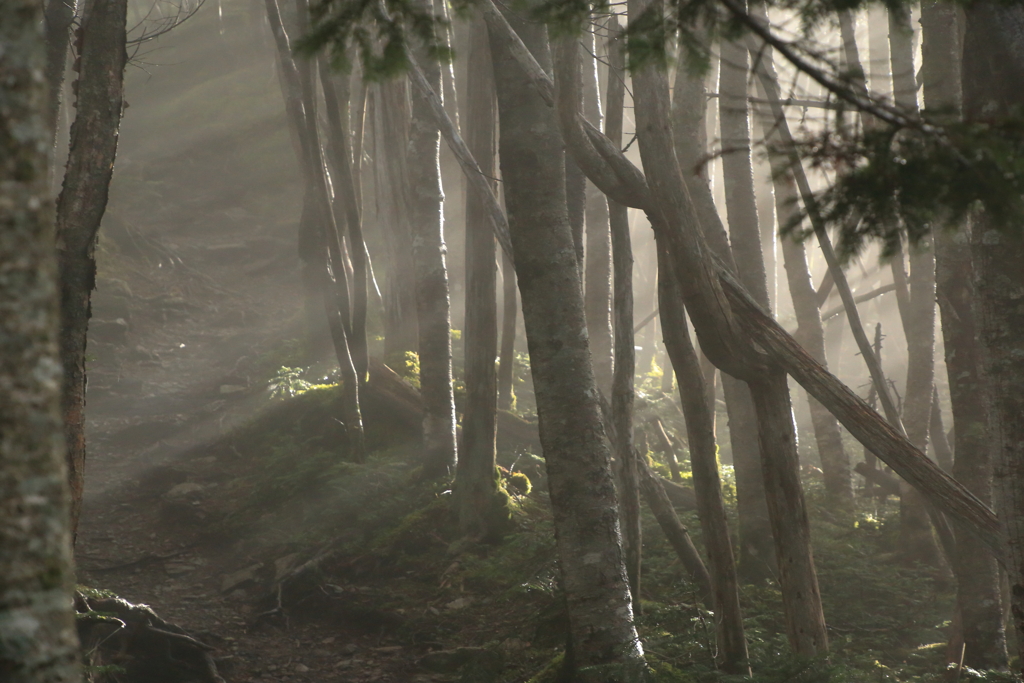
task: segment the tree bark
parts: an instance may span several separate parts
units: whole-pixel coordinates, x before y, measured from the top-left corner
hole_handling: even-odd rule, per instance
[[[737,500],[739,520],[739,573],[744,581],[752,583],[764,582],[776,574],[774,546],[772,540],[757,440],[756,421],[749,391],[745,383],[731,376],[722,374],[723,392],[727,407],[731,450],[737,483]],[[719,257],[731,260],[731,252],[706,178],[697,172],[706,153],[705,115],[706,99],[704,79],[690,73],[685,64],[680,64],[676,77],[672,108],[673,132],[678,163],[697,210],[703,232],[719,234],[716,252]],[[714,381],[707,383],[711,414],[715,415],[714,398]]]
[[[69,521],[70,493],[65,465],[61,424],[61,371],[58,344],[59,314],[56,265],[53,244],[53,215],[48,175],[52,130],[49,125],[46,81],[39,77],[47,62],[41,30],[42,2],[19,0],[0,5],[0,42],[5,48],[0,64],[0,98],[5,109],[0,121],[0,182],[4,199],[0,206],[0,292],[0,338],[3,342],[0,364],[0,545],[0,675],[8,683],[76,683],[82,679],[73,611],[73,578]],[[90,69],[95,58],[90,50]]]
[[[588,179],[586,193],[585,297],[588,331],[597,387],[603,392],[610,392],[612,383],[612,324],[611,307],[612,295],[611,272],[610,212],[608,198]],[[599,88],[596,58],[584,52],[582,76],[584,104],[583,109],[584,115],[589,122],[599,129],[603,129],[604,123]],[[597,55],[592,34],[584,33],[584,39],[589,41],[590,52]]]
[[[941,230],[935,232],[936,285],[954,426],[954,458],[950,472],[984,503],[991,506],[993,502],[992,477],[993,444],[989,428],[990,406],[989,385],[982,377],[982,363],[977,316],[974,266],[970,248],[970,224],[957,233]],[[979,670],[1007,668],[1008,660],[1000,570],[995,559],[973,535],[956,527],[957,555],[952,567],[957,581],[957,603],[964,665]],[[932,1],[922,3],[922,78],[926,110],[929,115],[955,121],[961,117],[962,101],[961,77],[963,11],[953,6]],[[937,439],[942,428],[933,421],[931,433]]]
[[[691,343],[677,286],[667,250],[663,246],[657,250],[660,262],[658,289],[664,339],[675,372],[687,430],[694,489],[710,567],[717,640],[722,671],[734,674],[749,673],[748,654],[739,600],[737,574],[728,527],[725,504],[722,495],[714,427],[713,405],[706,402],[707,387],[698,357]]]
[[[562,580],[569,616],[573,657],[578,681],[621,681],[630,670],[645,668],[634,625],[629,592],[619,540],[618,516],[608,448],[605,443],[586,333],[584,305],[572,235],[566,210],[563,156],[549,153],[563,144],[554,116],[532,84],[504,35],[493,33],[493,12],[488,20],[500,119],[500,160],[537,402],[541,441],[546,462]],[[551,64],[544,27],[514,20],[516,29],[541,63]]]
[[[782,238],[781,246],[788,285],[797,322],[797,329],[793,335],[823,367],[828,367],[825,346],[824,330],[815,291],[811,280],[804,244],[792,238]],[[852,501],[852,486],[849,455],[843,447],[841,433],[836,419],[815,399],[807,397],[827,493],[838,503],[848,506]],[[796,216],[798,196],[793,176],[787,160],[777,153],[768,153],[772,171],[779,225],[790,225]],[[762,129],[769,132],[768,142],[770,149],[779,143],[778,128],[775,120],[764,107],[757,109],[760,116]]]
[[[417,97],[412,100],[411,119],[408,146],[408,181],[407,191],[412,238],[412,249],[419,337],[420,384],[424,400],[424,475],[431,477],[440,476],[454,469],[456,462],[456,421],[453,390],[450,309],[443,225],[443,196],[439,163],[440,143],[440,128],[425,98]],[[438,61],[430,59],[419,59],[426,79],[436,94],[442,91],[441,73]],[[424,8],[429,12],[429,1]]]
[[[1024,288],[1024,240],[1008,226],[996,225],[989,216],[980,215],[972,230],[972,256],[974,260],[978,306],[978,329],[983,348],[981,377],[988,378],[991,408],[988,431],[993,462],[993,493],[1009,552],[1007,567],[1011,593],[1010,611],[1017,634],[1019,666],[1024,667],[1024,394],[1021,390],[1024,381],[1024,310],[1019,303]],[[962,71],[964,115],[967,120],[988,120],[995,116],[1010,116],[1024,104],[1024,92],[1020,87],[1024,74],[1024,41],[1019,27],[1024,24],[1024,8],[984,2],[967,7]]]
[[[385,362],[403,364],[405,354],[418,349],[418,333],[415,284],[411,248],[412,234],[410,224],[409,204],[406,195],[409,182],[407,170],[406,151],[409,134],[410,104],[406,83],[400,78],[374,86],[374,170],[377,222],[384,233],[387,252],[384,296]]]
[[[497,378],[498,394],[498,407],[502,410],[512,410],[515,406],[514,380],[515,376],[515,344],[519,307],[515,273],[511,258],[503,252],[502,257],[502,280],[503,292],[502,315],[502,333],[500,347],[499,369]]]
[[[932,244],[925,243],[910,251],[910,271],[906,293],[908,300],[901,310],[908,347],[907,375],[902,418],[909,440],[925,453],[928,445],[934,376],[935,316],[935,256]],[[901,554],[906,561],[926,563],[933,566],[941,560],[939,549],[932,531],[923,497],[908,485],[904,485],[900,511],[901,520],[900,539]],[[896,104],[909,112],[917,112],[917,87],[913,57],[912,31],[909,13],[889,11],[890,53]],[[902,271],[904,256],[900,252],[893,261],[894,270]],[[897,277],[897,297],[901,296],[901,282]]]
[[[51,146],[53,145],[56,135],[65,76],[68,48],[71,37],[71,31],[78,5],[77,0],[46,0],[44,14],[46,37],[46,66],[45,71],[48,88],[47,111],[47,124],[51,132]]]
[[[611,395],[611,421],[614,434],[614,453],[618,466],[618,496],[626,569],[635,611],[639,614],[642,541],[639,498],[641,482],[633,430],[634,378],[636,370],[633,322],[633,257],[627,210],[609,199],[610,228],[613,268],[613,305],[614,353]],[[606,120],[605,133],[614,144],[621,146],[623,128],[624,86],[625,68],[620,29],[617,20],[612,20],[610,38],[608,96],[609,114]],[[563,40],[559,45],[560,53],[556,59],[572,60],[578,48],[575,41]]]
[[[63,414],[71,497],[71,531],[74,539],[81,509],[86,455],[85,415],[86,391],[86,352],[88,323],[91,316],[91,298],[96,276],[95,243],[106,206],[116,153],[123,102],[123,74],[126,61],[125,38],[127,6],[126,0],[110,2],[89,2],[85,8],[78,39],[76,118],[71,129],[70,149],[62,190],[57,202],[56,231],[61,307],[60,348],[64,372],[63,389]]]
[[[466,195],[466,248],[465,253],[466,287],[464,340],[466,397],[455,485],[460,526],[463,533],[475,538],[491,539],[503,532],[509,520],[507,508],[498,491],[495,442],[496,436],[497,382],[494,360],[497,353],[496,262],[495,240],[483,199],[470,190]],[[495,95],[491,59],[485,24],[478,16],[472,20],[468,62],[466,110],[462,118],[468,148],[484,174],[493,178],[496,174]]]

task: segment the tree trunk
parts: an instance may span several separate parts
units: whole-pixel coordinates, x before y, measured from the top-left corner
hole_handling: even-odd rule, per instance
[[[418,349],[418,330],[416,310],[416,289],[410,244],[412,240],[407,192],[409,181],[407,170],[406,151],[409,134],[410,104],[406,83],[400,78],[374,86],[374,169],[376,196],[377,223],[384,233],[387,252],[384,298],[385,361],[401,369],[405,354]]]
[[[563,135],[584,171],[602,190],[628,206],[644,209],[655,219],[656,232],[669,240],[673,260],[688,273],[682,296],[686,301],[693,300],[699,312],[691,317],[708,350],[715,349],[712,360],[740,374],[770,365],[782,368],[830,411],[851,434],[927,496],[930,503],[972,530],[1001,561],[1008,561],[1008,551],[999,533],[999,522],[994,513],[908,442],[904,436],[833,375],[819,365],[774,319],[764,313],[737,282],[723,258],[704,258],[708,245],[683,228],[692,229],[692,218],[678,212],[689,201],[683,188],[668,194],[667,208],[652,204],[652,187],[645,176],[599,132],[591,128],[574,113],[560,110]],[[532,57],[513,28],[490,0],[484,0],[482,5],[493,45],[499,43],[519,66],[536,94],[548,105],[556,104],[552,79]],[[670,164],[663,180],[682,187],[676,164]],[[736,362],[728,354],[742,347],[751,357]],[[760,48],[752,41],[747,47],[761,54]],[[655,100],[656,106],[666,109],[663,100]],[[732,329],[738,338],[726,338]],[[667,118],[663,111],[657,111],[658,118]],[[719,347],[710,341],[721,340]],[[713,246],[715,234],[708,239]]]
[[[466,195],[466,291],[464,332],[466,397],[455,485],[461,532],[475,538],[491,539],[503,532],[509,521],[506,499],[499,494],[495,451],[497,396],[495,361],[497,350],[496,268],[495,239],[484,202],[477,192],[469,191]],[[468,148],[484,174],[490,177],[496,176],[495,95],[491,60],[485,24],[478,16],[472,21],[468,61],[466,112],[462,118]]]
[[[727,404],[730,441],[737,484],[737,499],[739,519],[739,571],[745,582],[758,583],[775,576],[775,550],[772,540],[756,433],[756,420],[748,388],[743,382],[731,376],[722,374],[723,395]],[[694,200],[704,232],[725,234],[706,179],[696,171],[706,151],[705,117],[706,99],[704,80],[691,74],[683,63],[679,65],[675,84],[672,109],[674,139],[679,166]],[[716,254],[731,258],[727,242],[721,238]],[[715,414],[713,382],[707,382],[711,413]]]
[[[930,423],[934,376],[935,256],[932,244],[925,243],[910,251],[910,272],[907,292],[909,299],[901,310],[908,347],[907,377],[902,416],[908,439],[926,453]],[[904,485],[900,513],[901,517],[900,540],[901,553],[906,561],[926,563],[933,566],[940,561],[940,553],[934,537],[923,497],[908,485]],[[889,11],[889,36],[895,103],[908,112],[917,112],[917,87],[913,57],[912,30],[908,13]],[[903,256],[901,252],[893,262],[894,269],[903,270]],[[897,278],[897,296],[902,292]]]
[[[568,609],[574,665],[580,681],[619,681],[645,665],[632,618],[632,610],[619,539],[617,507],[608,448],[604,439],[586,332],[584,306],[573,239],[566,210],[564,170],[561,155],[537,152],[561,148],[562,140],[553,113],[541,98],[507,42],[491,28],[492,13],[489,24],[500,120],[500,160],[537,402],[541,440],[547,468],[562,580]],[[551,64],[543,26],[513,20],[520,36],[542,64]]]
[[[959,234],[941,230],[935,232],[936,284],[954,425],[954,457],[951,473],[985,504],[992,506],[992,460],[994,455],[989,422],[990,397],[988,383],[982,379],[982,362],[977,323],[974,267],[969,246],[971,226],[965,225]],[[952,567],[957,581],[957,603],[964,665],[979,670],[1007,668],[1008,660],[1000,569],[995,559],[973,535],[956,527],[957,555]],[[963,11],[953,6],[933,1],[922,3],[922,77],[926,109],[930,115],[959,120],[962,107],[961,75]],[[937,440],[942,428],[934,422],[930,433]]]
[[[82,679],[72,606],[74,581],[69,526],[69,493],[61,433],[61,387],[58,342],[59,315],[48,168],[52,138],[48,117],[47,83],[39,77],[47,62],[40,26],[42,3],[23,0],[0,5],[0,42],[5,48],[0,64],[0,98],[5,109],[0,121],[0,182],[4,199],[0,204],[0,303],[5,313],[0,320],[0,334],[4,345],[0,360],[0,561],[0,673],[8,683],[76,683]],[[105,22],[116,27],[117,7]],[[95,47],[85,65],[94,69]],[[107,13],[98,11],[93,17],[101,23]],[[120,34],[123,47],[124,23],[121,13]],[[96,25],[89,35],[96,41]]]
[[[71,129],[70,148],[63,186],[57,202],[56,233],[61,306],[60,347],[63,370],[63,412],[71,497],[71,537],[76,535],[82,500],[86,451],[85,421],[87,332],[96,273],[95,244],[107,201],[116,153],[123,102],[123,74],[126,61],[125,42],[127,1],[99,2],[94,0],[86,5],[78,38],[76,117]]]
[[[588,179],[586,191],[586,206],[585,297],[588,332],[597,387],[603,392],[609,393],[612,385],[612,327],[611,304],[612,295],[611,274],[610,210],[607,197]],[[583,111],[588,121],[600,130],[604,125],[598,82],[597,59],[584,52],[582,76],[584,104]],[[583,39],[589,41],[590,52],[597,55],[592,34],[585,32]]]
[[[788,286],[797,322],[797,329],[794,336],[823,367],[828,367],[825,346],[825,336],[816,295],[811,279],[804,244],[792,238],[782,238],[781,245]],[[841,433],[836,419],[815,399],[807,397],[827,493],[840,504],[849,505],[852,501],[852,487],[849,456],[843,447]],[[798,212],[798,195],[788,161],[781,154],[770,153],[769,159],[772,169],[779,225],[790,225]],[[769,132],[769,147],[779,144],[777,124],[765,107],[758,109],[762,129]]]
[[[502,264],[503,301],[502,306],[502,332],[500,348],[499,370],[497,379],[498,393],[498,407],[502,410],[513,410],[515,406],[514,380],[515,360],[515,342],[519,308],[515,273],[511,258],[502,253]]]
[[[322,57],[319,61],[319,69],[330,135],[330,158],[337,176],[335,187],[335,215],[344,215],[349,251],[353,267],[350,332],[348,340],[354,367],[360,386],[365,385],[369,364],[366,325],[368,302],[368,253],[363,238],[361,209],[356,180],[357,174],[353,160],[349,118],[350,92],[346,75],[339,79],[330,75],[328,61]],[[337,80],[343,80],[342,98],[339,98],[335,84]]]
[[[1024,308],[1020,303],[1024,285],[1024,239],[1009,226],[994,224],[990,217],[980,215],[972,230],[972,244],[978,305],[978,330],[983,349],[981,377],[988,378],[991,403],[991,412],[987,432],[991,437],[989,448],[993,459],[993,492],[1009,551],[1008,571],[1011,599],[1010,610],[1017,633],[1019,666],[1024,667],[1024,391],[1024,353]],[[1020,87],[1024,74],[1024,42],[1018,28],[1024,21],[1024,8],[985,2],[967,6],[963,54],[963,104],[965,117],[968,121],[989,119],[994,116],[1010,116],[1024,104],[1024,94]],[[962,432],[958,425],[956,430],[958,439]]]
[[[71,37],[70,33],[75,17],[78,5],[77,0],[46,0],[44,17],[46,34],[46,81],[48,85],[47,114],[47,124],[51,132],[51,147],[56,136],[63,86],[64,86],[68,47]]]
[[[614,356],[611,395],[611,419],[614,432],[614,454],[618,463],[619,505],[626,569],[635,611],[639,615],[642,542],[640,511],[640,478],[633,431],[635,356],[633,301],[633,256],[627,211],[620,205],[609,206],[613,271]],[[608,106],[605,133],[614,144],[621,146],[623,128],[625,64],[618,21],[613,19],[609,57]],[[571,60],[579,49],[575,40],[565,40],[560,45],[562,59]]]
[[[710,565],[717,640],[722,671],[734,674],[749,674],[748,655],[739,600],[737,575],[721,486],[714,429],[713,406],[706,401],[707,387],[698,357],[691,343],[677,286],[667,250],[662,247],[657,251],[660,262],[658,287],[665,344],[675,370],[688,436],[692,476],[704,541]]]

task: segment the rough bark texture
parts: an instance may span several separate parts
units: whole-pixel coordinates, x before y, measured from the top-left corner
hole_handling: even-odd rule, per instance
[[[610,228],[613,265],[614,365],[611,392],[611,418],[618,471],[620,519],[627,574],[634,605],[639,605],[642,543],[640,512],[640,483],[633,428],[634,380],[636,366],[633,321],[633,254],[626,208],[609,201],[610,213],[613,217]],[[604,132],[614,144],[621,146],[623,129],[624,83],[624,54],[616,25],[608,61],[610,72],[608,97],[609,111]],[[572,59],[571,51],[578,49],[574,41],[565,41],[558,46],[563,52],[561,58]]]
[[[495,240],[482,198],[473,192],[466,192],[466,291],[464,336],[466,397],[455,487],[458,503],[460,526],[463,532],[475,538],[491,538],[503,531],[503,523],[508,521],[507,509],[502,516],[498,488],[495,447],[497,398],[495,362],[497,351],[496,266]],[[496,176],[495,95],[491,61],[486,29],[482,19],[476,18],[472,24],[468,61],[466,109],[462,118],[468,147],[484,174],[491,177]]]
[[[440,476],[452,470],[456,463],[456,422],[452,376],[450,308],[443,227],[443,198],[440,168],[440,130],[425,98],[413,98],[408,142],[407,171],[409,183],[406,189],[411,229],[416,307],[418,317],[420,380],[425,409],[424,422],[424,471],[427,476]],[[436,60],[422,59],[421,64],[427,81],[436,93],[442,92],[440,67]]]
[[[995,225],[983,215],[974,226],[972,243],[979,308],[979,330],[983,348],[983,376],[987,378],[991,392],[990,433],[995,501],[1008,545],[1009,559],[1007,566],[1011,597],[1010,611],[1016,629],[1020,665],[1024,667],[1024,391],[1024,308],[1020,305],[1024,290],[1024,240],[1007,226]],[[964,115],[967,120],[1006,116],[1024,105],[1024,92],[1019,85],[1024,79],[1024,8],[985,2],[967,7],[963,59],[963,93]]]
[[[57,202],[56,231],[61,307],[60,348],[64,371],[63,398],[64,425],[71,492],[71,530],[74,537],[81,508],[86,454],[85,417],[87,332],[96,273],[95,250],[96,239],[106,206],[116,153],[123,100],[123,74],[126,61],[125,42],[127,0],[111,2],[92,2],[86,8],[82,25],[78,32],[77,87],[76,116],[71,128],[70,149],[62,190]]]
[[[0,679],[10,683],[75,683],[82,679],[72,609],[73,576],[68,522],[69,496],[61,434],[60,396],[61,384],[57,341],[59,318],[53,238],[53,211],[48,185],[48,161],[52,132],[48,124],[46,83],[39,75],[45,67],[45,48],[41,31],[42,5],[39,1],[18,0],[0,5],[0,43],[5,47],[0,63],[0,193],[4,200],[0,205],[0,302],[4,314],[0,320],[0,517],[0,661]]]
[[[500,357],[497,381],[498,391],[498,407],[502,410],[511,410],[515,407],[514,381],[516,332],[518,317],[518,292],[516,284],[516,277],[512,261],[507,254],[502,254],[502,279],[503,293],[502,316],[502,332],[500,347]]]
[[[739,570],[741,578],[748,582],[761,582],[775,575],[775,551],[771,535],[758,447],[755,415],[748,388],[743,382],[731,376],[722,374],[723,394],[727,404],[730,440],[737,482],[737,500],[739,515]],[[706,179],[696,171],[706,152],[705,116],[706,100],[704,80],[692,74],[681,64],[676,77],[672,107],[673,133],[679,167],[695,204],[703,231],[724,236],[724,231]],[[728,242],[720,236],[716,254],[731,256]],[[714,383],[708,383],[709,401],[714,416]]]
[[[613,366],[612,355],[611,272],[610,212],[607,197],[588,179],[586,191],[585,297],[588,331],[597,387],[604,393],[610,392]],[[597,60],[584,51],[582,75],[584,103],[584,117],[600,130],[604,122],[598,84]],[[590,52],[596,55],[593,37],[590,33],[584,35],[584,39],[589,41]]]
[[[954,456],[951,474],[986,504],[992,506],[992,442],[990,437],[988,383],[981,377],[982,363],[975,306],[974,269],[970,247],[970,226],[965,225],[959,232],[939,231],[935,232],[936,285],[954,426]],[[957,583],[957,603],[962,643],[956,651],[963,652],[963,665],[980,670],[1005,668],[1008,664],[1003,601],[998,563],[978,540],[962,529],[956,528],[957,555],[953,568]],[[922,77],[926,110],[930,115],[955,120],[959,117],[962,104],[961,73],[963,12],[945,3],[931,1],[922,3]],[[932,437],[938,436],[933,422]]]
[[[541,441],[546,462],[563,586],[568,609],[573,657],[579,681],[613,681],[627,679],[628,668],[643,668],[643,654],[637,638],[619,539],[617,507],[608,449],[603,433],[586,332],[584,306],[573,241],[566,210],[562,156],[550,152],[561,148],[561,137],[554,117],[502,35],[490,31],[500,122],[500,158],[540,422]],[[543,26],[516,22],[515,27],[540,63],[551,64]]]
[[[714,428],[713,405],[706,402],[707,387],[698,357],[691,343],[678,290],[666,250],[660,247],[658,253],[660,262],[658,286],[664,341],[676,375],[687,431],[694,488],[711,574],[713,605],[721,669],[727,673],[740,674],[749,672],[748,655],[739,600],[737,574],[722,493]]]

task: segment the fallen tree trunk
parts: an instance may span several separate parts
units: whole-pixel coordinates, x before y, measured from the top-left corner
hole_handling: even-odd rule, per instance
[[[899,480],[884,471],[870,467],[866,462],[861,462],[854,467],[854,471],[859,474],[887,495],[900,496],[899,484]]]

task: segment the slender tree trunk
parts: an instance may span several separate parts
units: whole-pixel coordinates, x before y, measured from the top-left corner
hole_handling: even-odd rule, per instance
[[[44,17],[46,34],[46,81],[48,85],[47,114],[47,124],[51,132],[51,138],[56,138],[57,127],[64,83],[68,49],[71,37],[70,33],[78,5],[77,0],[46,0]]]
[[[972,244],[978,305],[978,329],[983,348],[981,377],[988,378],[991,401],[991,410],[987,433],[991,435],[990,450],[993,460],[993,492],[1009,551],[1008,571],[1011,599],[1010,609],[1017,636],[1019,666],[1024,667],[1024,391],[1024,353],[1024,309],[1020,304],[1020,294],[1024,289],[1024,240],[1008,226],[995,225],[991,218],[981,214],[973,227]],[[1024,80],[1024,42],[1017,28],[1024,23],[1024,8],[984,2],[967,7],[963,54],[963,105],[966,120],[987,120],[994,116],[1007,116],[1024,105],[1024,93],[1020,85]],[[958,439],[962,431],[957,424]]]
[[[804,244],[792,238],[783,238],[781,244],[788,285],[798,326],[794,336],[823,367],[828,367],[825,346],[825,336],[816,295],[811,279]],[[849,456],[844,449],[838,422],[817,400],[807,397],[827,493],[840,504],[849,505],[852,499],[852,484]],[[798,210],[798,195],[788,161],[781,155],[772,153],[769,158],[772,169],[779,226],[792,224]],[[769,131],[769,147],[779,144],[777,124],[767,109],[758,108],[762,129]],[[763,96],[763,87],[758,90]]]
[[[497,398],[495,359],[497,352],[496,263],[495,241],[483,199],[471,190],[466,197],[466,290],[464,335],[466,396],[455,488],[462,532],[476,538],[493,538],[503,531],[509,520],[507,505],[498,490],[495,447]],[[490,52],[485,23],[478,17],[472,21],[468,61],[466,112],[462,118],[468,148],[484,174],[491,177],[496,176],[495,94]]]
[[[425,99],[417,96],[412,102],[411,121],[408,148],[408,195],[419,334],[420,382],[424,405],[424,472],[426,476],[440,476],[454,469],[456,462],[456,421],[453,390],[450,307],[443,226],[443,196],[439,163],[440,131]],[[421,64],[427,80],[435,92],[440,93],[442,84],[440,66],[436,60],[422,59]],[[428,0],[424,8],[429,11],[430,5]]]
[[[418,348],[418,328],[416,310],[416,289],[410,244],[412,240],[409,205],[406,195],[409,183],[407,171],[406,151],[409,134],[410,104],[406,83],[401,79],[394,79],[375,86],[374,127],[374,168],[377,206],[377,224],[383,229],[387,251],[384,299],[385,361],[400,369],[405,360],[404,355]]]
[[[323,293],[325,311],[341,375],[344,399],[342,404],[343,422],[348,447],[353,458],[362,463],[366,455],[360,400],[360,388],[348,340],[351,333],[350,294],[341,239],[334,212],[316,111],[314,61],[304,60],[297,63],[289,59],[281,62],[286,69],[294,69],[298,73],[288,78],[299,82],[301,90],[306,143],[304,172],[306,185],[314,194],[318,229],[320,288]],[[269,21],[286,48],[281,54],[291,54],[289,39],[281,21],[277,0],[267,0]],[[299,32],[306,30],[308,23],[308,11],[307,0],[296,0]]]
[[[607,197],[588,179],[586,191],[586,207],[585,296],[588,331],[596,380],[599,389],[606,393],[610,392],[612,383],[612,360],[611,271],[610,212]],[[597,128],[602,128],[604,122],[598,84],[597,60],[585,51],[582,57],[583,68],[582,75],[585,117]],[[589,41],[590,52],[597,55],[592,34],[586,33],[583,38]]]
[[[514,268],[511,260],[507,254],[502,254],[502,275],[503,287],[502,330],[498,378],[498,407],[502,410],[512,410],[515,406],[514,380],[515,360],[515,344],[518,315],[518,293]]]
[[[0,206],[0,304],[4,311],[0,326],[5,351],[0,356],[0,549],[0,672],[8,683],[77,683],[82,678],[72,605],[74,583],[69,523],[69,492],[61,432],[60,358],[58,354],[59,313],[48,168],[53,131],[49,125],[46,81],[37,76],[46,66],[46,52],[39,26],[43,18],[40,1],[19,0],[0,5],[0,44],[5,48],[0,64],[0,97],[5,111],[0,118],[0,182],[4,199]],[[107,23],[117,24],[117,8]],[[121,46],[124,39],[124,21],[121,13]],[[85,65],[94,68],[93,51]],[[91,101],[80,92],[82,105]],[[104,11],[93,16],[102,22]],[[96,41],[95,26],[89,35]]]
[[[775,553],[765,497],[754,410],[746,383],[723,373],[722,378],[723,394],[727,405],[730,441],[737,483],[737,499],[739,519],[739,573],[744,581],[754,583],[769,579],[776,574]],[[713,231],[725,235],[705,177],[695,172],[706,151],[706,129],[705,125],[706,99],[704,80],[691,74],[684,64],[680,64],[676,77],[672,109],[673,131],[679,166],[692,196],[705,234]],[[712,416],[715,412],[714,381],[707,383]],[[729,253],[728,243],[720,237],[716,253],[720,256]]]
[[[934,378],[935,314],[935,256],[933,246],[926,242],[910,252],[910,271],[907,294],[909,298],[903,314],[904,330],[908,345],[907,377],[902,417],[909,441],[925,452],[928,444]],[[907,561],[935,564],[940,561],[940,551],[933,535],[924,497],[905,482],[901,487],[901,518],[900,541],[901,553]],[[896,104],[911,112],[917,112],[917,85],[913,58],[912,31],[909,13],[889,12],[890,51]],[[897,269],[902,270],[903,255],[899,254],[893,264]],[[902,293],[897,279],[897,296]]]
[[[78,38],[76,117],[71,129],[70,151],[62,190],[57,202],[56,231],[61,307],[60,348],[64,372],[63,414],[71,495],[71,535],[76,535],[82,500],[86,451],[85,421],[87,332],[96,273],[95,248],[97,235],[106,206],[116,153],[123,102],[123,76],[126,59],[125,44],[126,0],[103,2],[94,0],[86,5]]]
[[[350,333],[348,339],[356,375],[361,386],[366,382],[369,363],[366,325],[368,302],[368,254],[363,237],[361,208],[352,153],[349,113],[351,97],[347,77],[336,78],[329,75],[327,59],[320,58],[319,68],[331,141],[329,156],[336,173],[335,190],[335,215],[344,215],[349,252],[353,266]],[[339,79],[343,82],[342,97],[339,98],[335,84]]]
[[[642,542],[640,511],[640,490],[641,482],[633,432],[633,417],[635,365],[635,354],[633,300],[633,256],[627,211],[624,207],[608,200],[613,267],[614,366],[611,391],[611,419],[614,432],[614,453],[618,466],[618,496],[626,569],[635,611],[639,615]],[[609,111],[604,132],[614,144],[622,146],[625,66],[618,22],[614,20],[609,53],[609,68],[610,72],[608,96]],[[572,59],[575,41],[566,41],[561,47],[566,59]]]
[[[658,255],[660,263],[658,288],[664,340],[675,371],[687,430],[695,496],[710,567],[717,640],[722,671],[734,674],[749,673],[748,655],[739,601],[737,574],[722,493],[714,428],[713,405],[706,402],[707,387],[698,357],[691,343],[677,286],[667,250],[659,246]]]
[[[568,608],[573,658],[578,681],[618,681],[628,677],[630,668],[643,668],[643,657],[633,622],[629,591],[619,539],[617,507],[608,448],[605,443],[585,327],[585,313],[574,244],[566,210],[564,171],[561,154],[537,154],[537,150],[560,149],[562,139],[553,113],[533,87],[509,44],[490,30],[500,121],[500,160],[540,421],[540,435],[547,468],[562,580]],[[545,30],[541,25],[518,22],[513,16],[514,27],[541,64],[550,64]]]

